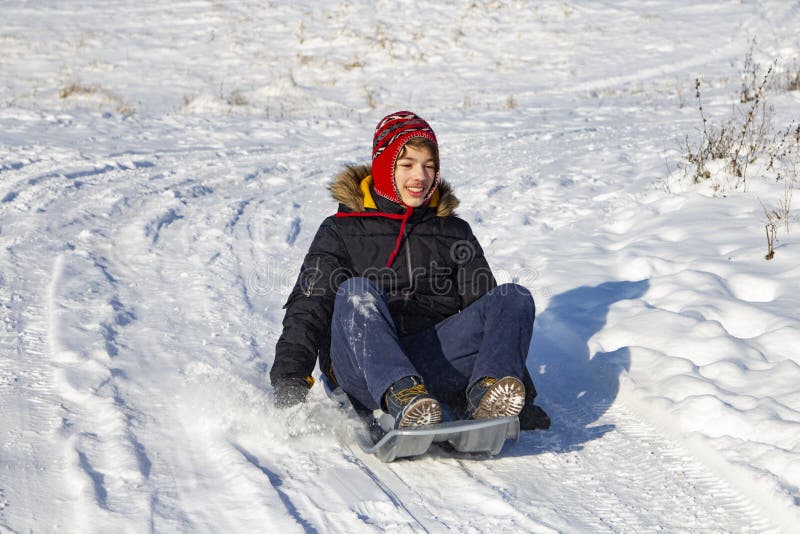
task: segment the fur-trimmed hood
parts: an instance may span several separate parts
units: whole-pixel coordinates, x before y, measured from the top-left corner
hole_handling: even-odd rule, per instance
[[[365,195],[362,189],[362,182],[370,176],[371,170],[370,165],[349,165],[333,179],[328,188],[335,200],[355,212],[365,212]],[[442,217],[455,216],[455,209],[459,206],[459,201],[454,194],[451,186],[445,180],[440,179],[437,189],[430,201],[431,207],[435,206],[437,216]]]

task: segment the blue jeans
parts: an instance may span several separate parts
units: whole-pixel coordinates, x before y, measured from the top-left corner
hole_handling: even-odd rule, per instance
[[[399,337],[383,292],[367,278],[350,278],[340,286],[335,302],[331,329],[331,356],[334,374],[339,385],[352,397],[370,410],[382,407],[382,396],[396,380],[411,375],[420,377],[430,393],[440,401],[458,409],[462,406],[469,386],[486,376],[498,377],[514,376],[522,380],[533,328],[535,309],[530,291],[516,284],[504,284],[493,289],[462,311],[427,329],[409,336]]]

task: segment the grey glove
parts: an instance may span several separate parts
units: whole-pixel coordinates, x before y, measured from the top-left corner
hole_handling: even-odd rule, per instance
[[[273,386],[275,397],[275,403],[280,408],[286,408],[304,402],[309,390],[309,384],[304,378],[283,378],[273,382]]]

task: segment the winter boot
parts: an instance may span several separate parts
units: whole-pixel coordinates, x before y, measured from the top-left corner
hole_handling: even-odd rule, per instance
[[[474,384],[467,393],[467,415],[474,419],[481,419],[519,415],[525,403],[525,389],[522,381],[512,376],[508,376],[498,380],[493,377],[484,377]]]
[[[406,428],[437,424],[441,421],[442,411],[439,402],[429,394],[423,383],[415,376],[407,376],[395,382],[387,391],[384,396],[387,411],[394,419],[396,428]]]

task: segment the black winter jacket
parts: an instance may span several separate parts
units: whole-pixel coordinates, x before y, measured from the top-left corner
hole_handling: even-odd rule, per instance
[[[299,277],[284,307],[286,311],[270,377],[273,384],[285,379],[306,379],[309,384],[314,383],[310,377],[318,358],[321,371],[333,379],[329,354],[331,321],[336,291],[343,281],[352,277],[367,277],[381,287],[387,297],[392,317],[401,337],[430,327],[463,309],[497,285],[483,252],[468,224],[453,213],[459,203],[450,186],[442,180],[427,206],[414,209],[404,225],[402,218],[407,209],[376,194],[371,185],[370,168],[364,165],[345,168],[329,186],[331,194],[339,203],[338,213],[322,222],[304,260]],[[535,395],[532,382],[526,372],[525,381],[529,400]]]

